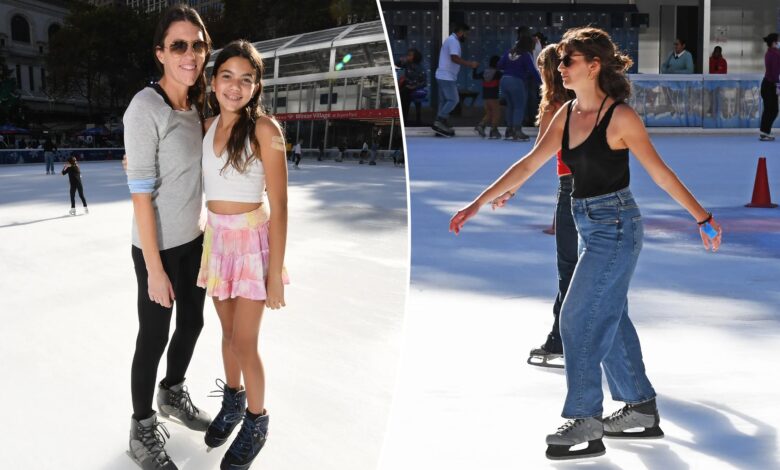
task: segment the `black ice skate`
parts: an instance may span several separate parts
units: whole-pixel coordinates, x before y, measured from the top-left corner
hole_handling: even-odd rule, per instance
[[[660,420],[654,398],[650,401],[634,405],[627,405],[612,414],[603,420],[604,426],[604,436],[608,438],[621,439],[659,439],[664,437],[664,433],[659,426]]]
[[[176,422],[196,431],[206,431],[211,422],[211,418],[208,414],[194,406],[192,402],[188,391],[183,381],[175,385],[167,386],[163,380],[159,385],[157,396],[157,403],[160,415],[166,418],[172,418],[172,422]]]
[[[567,421],[563,426],[559,427],[556,433],[548,435],[546,439],[548,446],[546,453],[547,458],[553,460],[565,460],[600,456],[605,454],[605,448],[602,441],[603,431],[603,424],[599,418],[592,418],[576,419]],[[578,450],[569,450],[573,447],[586,442],[588,443],[586,448]]]
[[[475,126],[474,130],[480,137],[484,138],[486,137],[485,126],[481,124]]]
[[[178,470],[178,468],[173,462],[167,454],[164,449],[166,438],[170,436],[166,428],[162,424],[157,422],[155,413],[151,417],[138,421],[131,418],[131,425],[128,454],[133,460],[137,464],[144,470]]]
[[[489,138],[490,139],[501,139],[501,135],[499,130],[495,127],[492,127],[490,131]]]
[[[216,394],[221,393],[223,398],[221,410],[210,424],[205,435],[205,443],[209,447],[208,451],[225,443],[230,435],[243,417],[246,409],[246,394],[245,390],[235,390],[228,388],[226,383],[218,378],[216,382],[219,389],[212,392]],[[209,395],[213,397],[217,397],[220,395]]]
[[[527,363],[535,366],[551,368],[564,368],[563,360],[563,350],[560,338],[554,337],[553,333],[550,333],[544,345],[541,346],[530,351]]]
[[[438,135],[446,137],[454,137],[455,133],[454,129],[451,128],[446,120],[437,118],[434,122],[432,126],[432,130]]]
[[[264,414],[252,420],[247,413],[244,417],[241,429],[222,460],[220,466],[220,470],[247,470],[251,465],[253,461],[259,453],[266,441],[268,433],[269,418],[268,414],[264,410]]]
[[[514,130],[513,135],[513,140],[516,141],[521,141],[525,142],[530,140],[530,137],[523,132],[521,127],[518,127]]]

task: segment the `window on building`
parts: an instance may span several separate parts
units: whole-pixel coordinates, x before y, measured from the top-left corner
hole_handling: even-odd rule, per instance
[[[55,23],[56,24],[53,24],[49,27],[48,32],[49,43],[51,43],[52,39],[53,36],[61,29],[60,25]]]
[[[34,70],[33,66],[29,66],[28,68],[29,74],[29,81],[30,91],[34,91],[35,89],[34,76]]]
[[[20,89],[22,86],[22,78],[21,65],[17,64],[16,67],[16,87]]]
[[[46,88],[46,76],[45,69],[43,68],[41,68],[41,88],[45,90]]]
[[[30,29],[29,23],[25,18],[20,15],[15,15],[11,21],[11,32],[12,40],[15,41],[29,43],[31,42]]]
[[[323,105],[327,105],[328,103],[328,94],[326,93],[322,93],[324,94],[320,94],[320,104]],[[331,104],[336,104],[337,102],[337,98],[338,94],[336,93],[332,93],[331,96]]]

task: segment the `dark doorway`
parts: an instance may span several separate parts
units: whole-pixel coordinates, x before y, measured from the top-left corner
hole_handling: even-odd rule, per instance
[[[699,10],[699,6],[677,6],[676,23],[676,36],[686,42],[686,49],[693,55],[694,69],[694,73],[702,73],[703,62],[702,58],[701,49],[703,46],[701,43]]]

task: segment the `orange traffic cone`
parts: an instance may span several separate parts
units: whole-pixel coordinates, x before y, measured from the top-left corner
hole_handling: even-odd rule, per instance
[[[759,157],[757,170],[751,203],[748,204],[744,207],[765,208],[774,208],[779,206],[772,203],[770,194],[765,157]]]

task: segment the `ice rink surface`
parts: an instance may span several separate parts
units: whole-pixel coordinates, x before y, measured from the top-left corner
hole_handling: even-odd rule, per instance
[[[541,232],[552,223],[557,183],[553,158],[530,180],[506,208],[492,213],[487,205],[458,237],[448,233],[448,219],[531,148],[531,144],[483,140],[470,136],[454,138],[412,137],[407,140],[411,191],[412,239],[412,275],[398,384],[380,466],[381,470],[422,469],[543,469],[636,470],[734,469],[757,470],[780,468],[778,428],[780,413],[778,362],[780,350],[780,209],[748,209],[759,155],[766,156],[775,203],[780,199],[780,143],[761,143],[753,136],[651,136],[661,155],[706,208],[712,211],[724,230],[722,249],[716,254],[704,251],[694,222],[664,191],[660,190],[632,156],[631,187],[643,214],[646,238],[629,294],[630,313],[640,336],[648,374],[656,390],[665,439],[648,441],[605,441],[607,455],[593,459],[557,463],[545,459],[545,436],[565,422],[560,416],[566,389],[564,371],[527,366],[528,350],[543,343],[552,323],[552,306],[557,287],[554,238]],[[610,400],[605,386],[605,415],[623,406]]]
[[[1,469],[71,469],[130,470],[138,467],[125,455],[131,414],[130,367],[137,329],[135,279],[130,252],[131,203],[120,162],[82,164],[84,186],[91,213],[77,216],[70,218],[66,176],[45,176],[43,165],[0,167],[0,248],[2,296],[0,300],[0,362],[2,417],[0,464]],[[267,406],[271,418],[269,441],[252,468],[280,470],[324,469],[363,470],[375,468],[386,428],[397,369],[408,276],[407,204],[404,170],[385,163],[372,167],[348,163],[314,163],[305,159],[300,171],[290,170],[289,229],[286,263],[293,283],[286,288],[287,309],[265,312],[260,347],[267,374]],[[222,399],[206,397],[222,373],[220,346],[221,331],[212,302],[207,299],[204,327],[186,380],[195,404],[215,416]],[[207,454],[202,435],[168,422],[171,437],[166,448],[181,469],[215,469],[228,445]],[[164,358],[158,377],[164,376]]]

